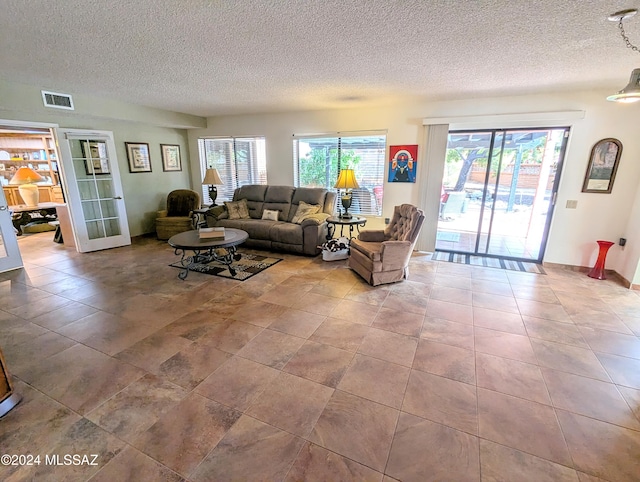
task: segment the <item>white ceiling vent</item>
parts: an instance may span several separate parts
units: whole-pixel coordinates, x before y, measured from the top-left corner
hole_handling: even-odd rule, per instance
[[[41,91],[43,100],[45,107],[57,108],[59,109],[74,110],[73,101],[71,95],[52,92],[45,91]]]

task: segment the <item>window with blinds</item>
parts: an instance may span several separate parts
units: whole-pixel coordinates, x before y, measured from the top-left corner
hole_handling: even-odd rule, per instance
[[[201,178],[203,178],[207,168],[216,168],[224,184],[221,186],[217,186],[218,192],[217,202],[231,201],[235,188],[249,184],[267,184],[265,144],[265,137],[246,138],[203,138],[199,139]],[[211,202],[208,193],[209,186],[203,184],[202,189],[203,199],[207,205]]]
[[[340,170],[347,168],[354,169],[359,188],[351,190],[353,201],[349,213],[380,216],[382,212],[383,189],[386,164],[386,133],[355,134],[351,135],[340,132],[340,136],[302,136],[294,138],[294,170],[296,185],[302,187],[323,187],[333,190]]]

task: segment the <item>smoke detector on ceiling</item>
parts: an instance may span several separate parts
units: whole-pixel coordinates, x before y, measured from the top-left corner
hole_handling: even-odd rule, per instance
[[[74,110],[74,106],[73,101],[71,95],[47,91],[41,91],[44,104],[45,107],[70,110]]]

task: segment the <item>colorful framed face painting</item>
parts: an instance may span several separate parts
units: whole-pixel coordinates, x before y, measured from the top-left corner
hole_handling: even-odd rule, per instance
[[[396,146],[390,146],[389,159],[389,169],[388,182],[416,182],[417,161],[418,145],[400,145]]]

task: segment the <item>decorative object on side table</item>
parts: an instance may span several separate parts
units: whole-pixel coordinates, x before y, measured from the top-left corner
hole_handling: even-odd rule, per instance
[[[597,142],[592,148],[587,169],[582,189],[582,192],[591,193],[611,193],[622,151],[622,145],[619,140],[612,138],[606,138]]]
[[[149,143],[135,143],[125,142],[130,172],[132,173],[147,172],[152,172],[150,158]]]
[[[342,169],[340,172],[334,188],[340,189],[344,189],[345,191],[341,197],[341,202],[345,212],[339,216],[342,218],[347,219],[352,218],[352,215],[348,213],[348,208],[351,207],[352,201],[352,189],[358,189],[359,185],[356,179],[354,169]]]
[[[180,146],[178,145],[160,144],[162,157],[163,167],[163,171],[182,171],[180,151]]]
[[[208,168],[206,170],[202,185],[209,185],[209,196],[211,200],[211,207],[217,206],[216,202],[217,194],[217,190],[216,185],[222,185],[223,183],[217,169],[213,168]]]
[[[37,206],[39,202],[39,195],[38,186],[34,183],[44,181],[44,178],[32,169],[28,167],[20,167],[10,181],[10,184],[18,184],[19,186],[18,190],[25,204],[31,207]]]
[[[599,246],[599,251],[597,259],[595,264],[588,274],[589,277],[596,279],[602,280],[606,279],[605,272],[605,268],[606,258],[608,251],[615,243],[608,241],[602,240],[598,240],[597,243]]]

